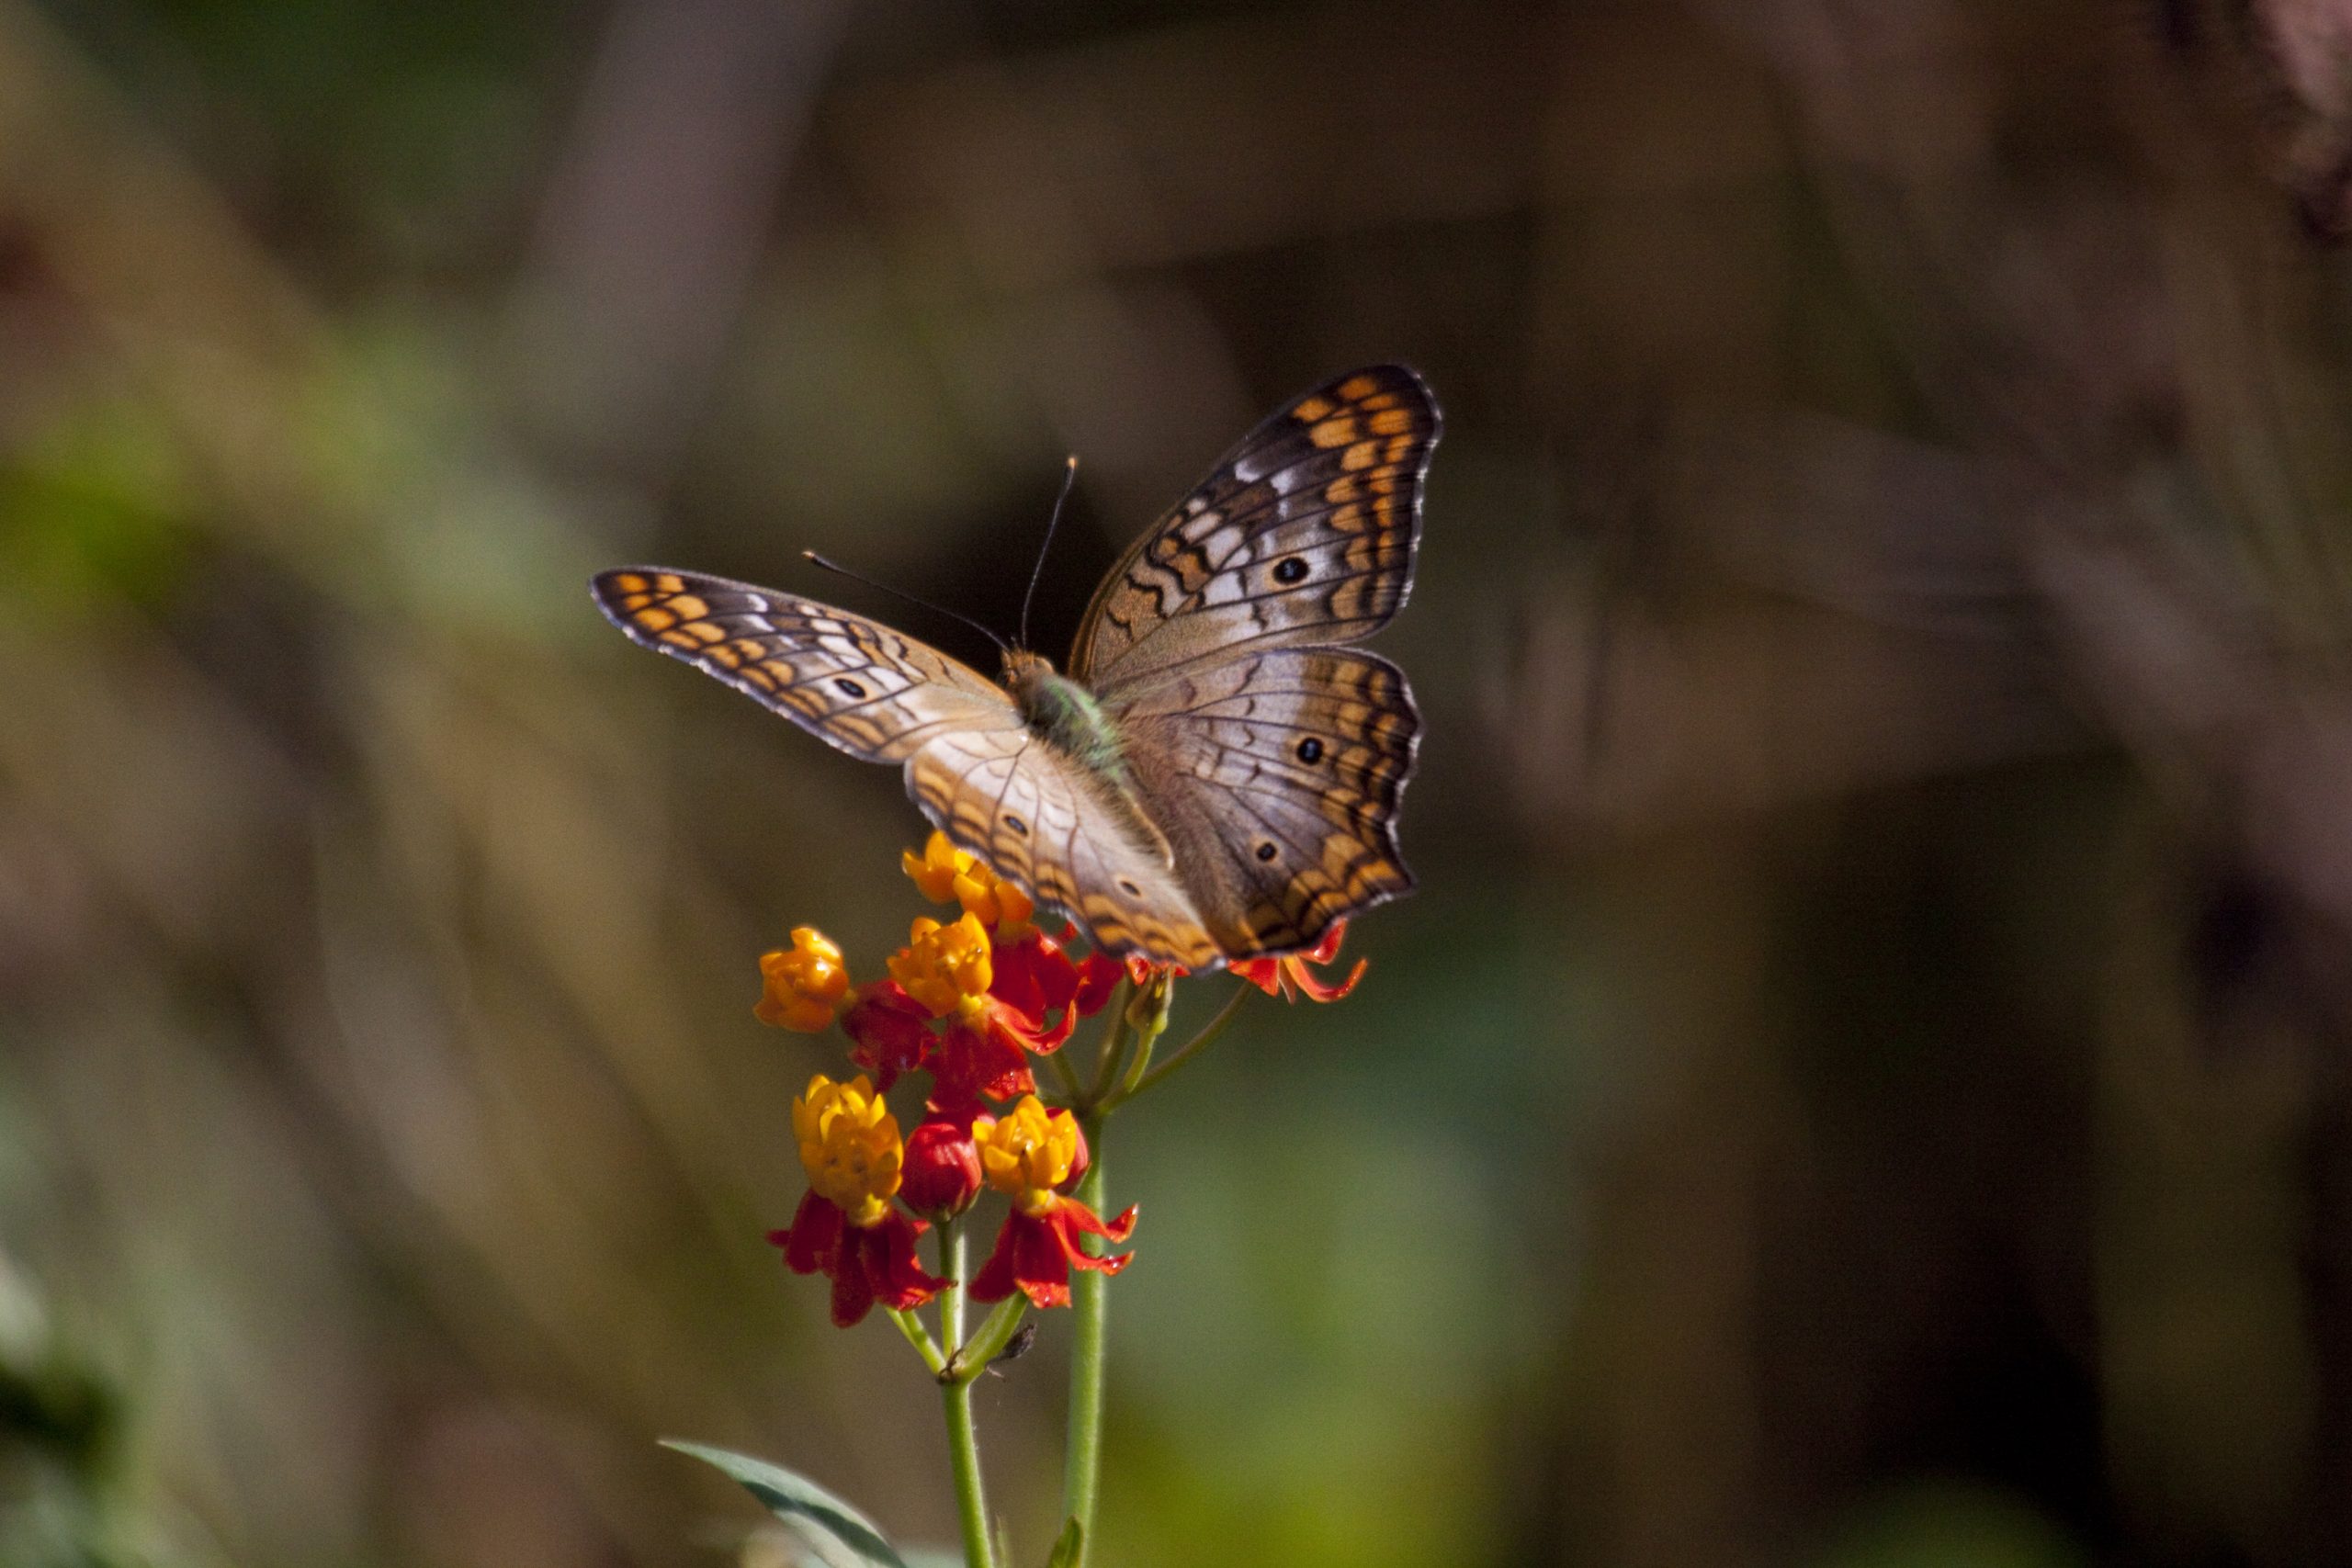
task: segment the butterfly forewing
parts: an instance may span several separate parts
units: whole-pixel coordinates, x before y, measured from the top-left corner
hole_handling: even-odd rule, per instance
[[[1436,405],[1415,371],[1385,365],[1353,372],[1295,400],[1255,429],[1190,496],[1141,537],[1113,570],[1090,605],[1070,660],[1071,673],[1108,697],[1196,660],[1268,648],[1351,643],[1381,627],[1403,604],[1411,583],[1423,474],[1441,423]]]
[[[602,573],[593,581],[593,594],[607,617],[636,641],[695,665],[752,696],[842,750],[869,761],[902,761],[932,739],[955,733],[1025,732],[1021,716],[1000,687],[962,662],[867,618],[821,604],[727,580],[655,568],[630,568]]]

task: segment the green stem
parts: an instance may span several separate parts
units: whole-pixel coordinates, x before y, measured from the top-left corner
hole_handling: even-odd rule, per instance
[[[1009,1345],[1017,1331],[1028,1306],[1026,1296],[1017,1291],[999,1304],[967,1342],[948,1359],[937,1374],[942,1382],[953,1380],[969,1382],[979,1377]]]
[[[1122,1104],[1154,1087],[1208,1047],[1227,1029],[1254,988],[1246,983],[1238,987],[1233,996],[1196,1035],[1150,1070],[1136,1077],[1108,1103],[1112,1106]]]
[[[1073,1343],[1064,1495],[1064,1517],[1077,1520],[1082,1535],[1080,1567],[1094,1540],[1103,1408],[1107,1322],[1107,1279],[1097,1270],[1073,1270]],[[1102,1112],[1091,1110],[1080,1118],[1092,1158],[1075,1196],[1099,1213],[1103,1205]],[[1099,1244],[1081,1244],[1099,1251]]]
[[[1126,1014],[1135,988],[1131,981],[1122,979],[1108,1009],[1109,1021],[1099,1048],[1094,1080],[1081,1105],[1081,1117],[1103,1100],[1115,1082],[1118,1065],[1123,1055],[1128,1027]]]
[[[967,1568],[994,1568],[973,1415],[970,1382],[964,1380],[943,1383],[943,1396]],[[949,1281],[940,1299],[942,1333],[952,1357],[963,1340],[964,1313],[965,1236],[957,1221],[951,1218],[939,1224],[942,1275]]]
[[[946,1359],[920,1318],[913,1312],[885,1308],[887,1314],[922,1359],[927,1369],[936,1376],[943,1368]]]
[[[1075,1103],[1080,1097],[1080,1086],[1076,1076],[1065,1058],[1067,1051],[1056,1051],[1045,1058],[1061,1093],[1065,1104]]]

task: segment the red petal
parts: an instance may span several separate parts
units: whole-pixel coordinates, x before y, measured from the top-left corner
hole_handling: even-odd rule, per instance
[[[796,1273],[832,1272],[840,1256],[846,1220],[842,1209],[812,1190],[804,1195],[789,1229],[772,1233],[769,1239],[783,1247],[786,1265]]]
[[[1069,1199],[1057,1202],[1041,1223],[1050,1233],[1066,1264],[1114,1275],[1132,1258],[1132,1253],[1096,1257],[1088,1253],[1080,1242],[1080,1235],[1101,1235],[1115,1243],[1125,1241],[1132,1230],[1136,1211],[1132,1207],[1107,1224],[1083,1204]]]
[[[874,1303],[874,1291],[866,1270],[856,1257],[842,1259],[844,1266],[831,1271],[831,1318],[836,1326],[846,1328],[854,1325],[865,1316]]]
[[[1335,983],[1323,982],[1306,971],[1303,964],[1294,964],[1291,970],[1291,978],[1300,991],[1311,1000],[1319,1003],[1335,1001],[1348,995],[1360,981],[1368,964],[1368,960],[1359,958],[1344,980]]]
[[[1016,1224],[1020,1217],[1015,1211],[1008,1215],[998,1235],[990,1253],[972,1280],[969,1292],[973,1300],[983,1303],[994,1303],[1009,1297],[1017,1287],[1014,1272],[1013,1258],[1016,1243]]]
[[[1034,925],[1012,942],[998,943],[991,953],[995,976],[990,995],[1023,1012],[1031,1028],[1041,1027],[1046,1012],[1068,1007],[1080,984],[1080,973],[1057,941]]]
[[[1070,1005],[1079,1017],[1091,1017],[1101,1010],[1112,998],[1125,970],[1120,961],[1097,950],[1090,953],[1079,967],[1079,980]]]
[[[891,979],[860,989],[856,1001],[842,1018],[842,1027],[855,1043],[849,1055],[855,1065],[873,1075],[877,1091],[888,1092],[901,1073],[921,1067],[933,1042],[928,1010],[910,997],[897,981]]]
[[[1074,1029],[1078,1015],[1074,1010],[1064,1009],[1058,1021],[1052,1029],[1039,1029],[1013,1009],[991,998],[985,1010],[989,1028],[1016,1051],[1026,1050],[1044,1055],[1057,1050],[1069,1037]]]
[[[1050,1220],[1021,1215],[1015,1211],[1019,1224],[1014,1241],[1014,1273],[1017,1281],[1035,1307],[1046,1308],[1069,1305],[1068,1248]]]
[[[894,1210],[887,1219],[858,1236],[860,1260],[873,1294],[894,1310],[907,1311],[928,1301],[948,1282],[924,1273],[916,1257],[915,1247],[922,1224]]]
[[[1035,1082],[1019,1044],[1004,1039],[995,1029],[977,1029],[958,1021],[936,1041],[929,1064],[934,1079],[930,1108],[950,1115],[976,1107],[981,1098],[1001,1100],[1035,1090]]]
[[[1343,940],[1347,922],[1343,919],[1332,923],[1314,946],[1298,955],[1303,961],[1320,966],[1328,964],[1335,959]]]
[[[1271,958],[1257,958],[1228,964],[1228,971],[1236,976],[1256,986],[1270,997],[1279,995],[1282,961]]]

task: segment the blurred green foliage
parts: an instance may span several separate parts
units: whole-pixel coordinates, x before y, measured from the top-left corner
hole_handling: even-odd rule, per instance
[[[0,1243],[25,1276],[0,1307],[0,1561],[452,1567],[783,1560],[740,1495],[651,1443],[673,1432],[771,1456],[855,1500],[902,1541],[953,1538],[933,1392],[887,1327],[842,1336],[759,1240],[799,1196],[785,1107],[832,1051],[753,1024],[754,955],[814,920],[870,976],[918,907],[895,863],[920,826],[895,785],[610,634],[584,595],[592,570],[647,558],[802,587],[808,547],[1007,626],[1067,450],[1085,463],[1038,621],[1058,649],[1104,563],[1274,400],[1351,362],[1410,359],[1447,406],[1415,600],[1379,647],[1410,670],[1429,726],[1403,836],[1424,891],[1351,933],[1371,976],[1339,1008],[1255,1006],[1216,1051],[1113,1128],[1114,1198],[1142,1204],[1137,1262],[1117,1285],[1104,1562],[1148,1564],[2325,1564],[2352,1559],[2352,1097],[2343,1081],[2347,462],[2334,35],[2292,6],[1756,4],[1085,5],[1073,0],[619,0],[596,6],[0,1]],[[995,1495],[1031,1558],[1053,1534],[1063,1324],[979,1393]]]

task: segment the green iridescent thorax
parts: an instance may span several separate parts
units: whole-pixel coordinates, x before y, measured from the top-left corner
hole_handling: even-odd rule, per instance
[[[1121,781],[1125,773],[1117,728],[1084,686],[1056,672],[1048,660],[1033,654],[1015,652],[1006,654],[1006,683],[1030,728],[1095,773]]]

